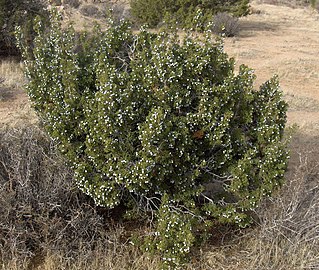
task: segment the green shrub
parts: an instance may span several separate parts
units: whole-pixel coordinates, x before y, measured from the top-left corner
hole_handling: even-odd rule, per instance
[[[133,17],[137,23],[141,24],[146,23],[150,25],[148,26],[154,27],[158,25],[163,19],[165,14],[165,9],[166,1],[164,0],[157,1],[151,0],[134,0],[136,1],[131,1],[131,12]]]
[[[316,0],[311,0],[310,2],[312,7],[317,10],[319,11],[319,2]]]
[[[19,52],[16,46],[16,41],[14,36],[14,32],[15,26],[19,25],[23,25],[23,30],[25,37],[31,41],[33,33],[31,20],[37,15],[41,15],[43,18],[48,16],[47,11],[43,8],[45,7],[40,0],[33,1],[23,0],[0,0],[0,55],[15,55],[19,53]]]
[[[157,224],[152,240],[153,246],[147,248],[162,253],[165,267],[175,267],[184,261],[194,241],[195,232],[218,223],[234,223],[245,227],[250,221],[249,212],[256,208],[262,198],[269,195],[282,184],[288,157],[288,153],[283,138],[287,105],[282,99],[277,77],[272,78],[261,86],[259,91],[252,89],[255,77],[251,69],[241,65],[238,74],[234,72],[234,61],[224,53],[222,44],[207,33],[204,38],[198,39],[189,35],[180,40],[176,34],[164,33],[154,34],[143,29],[137,33],[133,33],[125,22],[110,27],[104,33],[97,28],[92,33],[76,38],[72,28],[62,30],[59,22],[54,20],[50,30],[42,31],[40,25],[36,30],[38,34],[33,51],[24,50],[26,73],[29,81],[27,89],[34,107],[43,121],[49,133],[59,144],[61,150],[69,160],[74,170],[78,187],[93,198],[96,204],[110,208],[122,204],[129,211],[134,211],[152,219],[156,214]],[[75,48],[76,39],[80,42]]]
[[[200,28],[204,28],[211,20],[213,15],[219,12],[227,12],[232,14],[237,17],[247,15],[249,11],[249,1],[247,0],[204,0],[174,0],[176,1],[168,0],[131,0],[131,6],[132,14],[136,21],[141,24],[147,23],[151,28],[156,26],[163,21],[172,21],[183,27],[190,28],[195,28],[200,20]],[[200,14],[200,18],[196,18]]]

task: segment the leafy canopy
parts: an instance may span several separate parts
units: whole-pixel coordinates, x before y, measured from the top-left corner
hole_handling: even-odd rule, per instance
[[[22,39],[20,45],[25,58],[26,73],[29,81],[27,90],[35,108],[50,134],[59,144],[61,150],[69,160],[74,170],[78,187],[93,198],[97,205],[113,208],[119,204],[125,205],[130,214],[137,210],[146,217],[157,216],[151,243],[146,248],[162,254],[164,267],[177,267],[184,262],[196,238],[195,233],[218,223],[234,223],[245,227],[250,221],[249,212],[255,208],[263,197],[268,196],[282,184],[288,156],[283,136],[285,126],[287,104],[283,101],[277,78],[273,78],[262,85],[258,91],[253,88],[255,77],[252,70],[243,65],[238,73],[234,72],[234,61],[224,52],[222,42],[208,33],[201,38],[190,35],[181,38],[175,33],[152,33],[143,29],[134,34],[126,22],[111,26],[104,32],[97,27],[92,33],[75,34],[72,28],[62,29],[59,20],[53,19],[51,29],[43,30],[40,20],[35,30],[37,34],[32,50],[24,47]]]
[[[193,29],[197,28],[201,29],[211,22],[214,14],[224,12],[226,12],[238,17],[247,15],[249,12],[249,0],[131,0],[131,9],[134,20],[141,24],[147,24],[151,27],[155,27],[160,23],[164,21],[174,22],[183,27]]]

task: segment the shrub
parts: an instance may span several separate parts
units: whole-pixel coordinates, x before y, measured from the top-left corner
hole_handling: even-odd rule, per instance
[[[207,1],[201,0],[179,0],[175,1],[169,0],[131,0],[131,4],[132,14],[136,21],[143,24],[145,23],[152,27],[154,27],[164,20],[176,22],[182,27],[191,28],[198,26],[199,19],[201,24],[200,28],[204,28],[207,23],[212,19],[213,14],[220,12],[228,12],[236,16],[243,16],[248,14],[249,8],[249,1],[245,0],[226,0],[228,1],[212,0]],[[200,18],[195,18],[200,13]]]
[[[19,52],[16,46],[16,41],[14,36],[14,32],[15,26],[19,25],[23,25],[23,31],[26,38],[32,39],[33,34],[31,21],[36,15],[40,15],[44,18],[48,16],[47,12],[44,8],[44,4],[39,0],[34,1],[22,0],[17,0],[13,1],[9,0],[0,0],[0,55],[15,55],[19,53]]]
[[[85,15],[83,16],[94,17],[98,17],[99,15],[99,10],[96,6],[92,5],[84,5],[86,6],[82,6],[80,10],[81,14]]]
[[[211,30],[215,33],[218,34],[222,34],[228,37],[230,37],[234,36],[238,33],[239,29],[239,27],[238,18],[234,18],[233,16],[229,14],[224,12],[225,13],[218,13],[214,16]]]
[[[39,26],[36,30],[38,35],[32,52],[24,50],[26,73],[29,81],[27,90],[34,107],[43,121],[49,133],[59,144],[60,149],[70,161],[79,188],[94,199],[96,204],[110,208],[120,205],[125,206],[130,214],[136,214],[151,218],[156,214],[157,226],[152,237],[154,245],[146,247],[161,253],[167,267],[174,267],[183,262],[194,241],[195,232],[201,232],[217,223],[233,223],[245,227],[250,221],[249,212],[255,208],[263,197],[271,195],[282,183],[288,157],[283,135],[285,125],[287,105],[282,99],[277,77],[272,78],[261,86],[259,91],[253,90],[255,76],[249,68],[241,66],[238,74],[234,73],[234,61],[225,54],[221,43],[208,34],[199,39],[190,35],[181,40],[173,33],[150,33],[144,29],[134,34],[125,21],[102,32],[98,27],[89,35],[83,35],[78,39],[81,43],[74,51],[75,35],[72,28],[62,30],[59,21],[53,21],[51,30],[43,32]]]
[[[126,5],[122,3],[114,3],[111,7],[111,14],[115,21],[119,21],[124,19],[129,20],[131,20],[130,8]]]
[[[69,6],[77,9],[81,4],[82,3],[78,0],[64,0],[64,4],[70,5]]]
[[[146,0],[134,0],[136,1],[131,1],[131,9],[132,15],[135,21],[138,23],[142,24],[147,23],[149,26],[154,27],[158,25],[164,18],[166,1],[164,0],[160,1]],[[170,4],[173,1],[169,1]]]
[[[312,0],[311,2],[311,6],[318,11],[319,11],[319,2],[316,0]]]

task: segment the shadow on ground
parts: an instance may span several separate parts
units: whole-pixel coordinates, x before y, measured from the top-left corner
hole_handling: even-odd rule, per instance
[[[2,101],[6,101],[11,100],[16,98],[16,95],[18,92],[19,91],[8,88],[4,87],[0,87],[0,102]]]
[[[239,25],[240,28],[239,37],[251,37],[255,36],[255,33],[260,31],[261,32],[267,31],[272,32],[273,32],[279,29],[280,25],[276,23],[264,22],[250,20],[248,21],[244,20],[240,20]]]

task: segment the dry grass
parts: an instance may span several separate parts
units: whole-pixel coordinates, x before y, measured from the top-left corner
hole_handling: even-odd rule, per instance
[[[7,59],[2,59],[0,63],[0,101],[5,101],[12,98],[15,94],[17,92],[21,92],[21,88],[25,81],[24,75],[22,69],[22,63],[13,58],[5,58]]]
[[[22,69],[23,65],[18,59],[14,58],[1,58],[0,61],[0,127],[7,126],[12,126],[10,127],[26,124],[26,123],[35,124],[39,121],[34,111],[31,106],[23,86],[26,82]]]
[[[4,80],[2,84],[4,87],[18,89],[16,88],[21,88],[21,87],[25,82],[25,80],[22,68],[22,63],[17,60],[13,58],[3,58],[5,59],[1,59],[0,66],[0,77]]]
[[[257,3],[261,3],[275,5],[283,5],[288,6],[294,8],[302,6],[310,6],[311,4],[311,0],[257,0]]]

